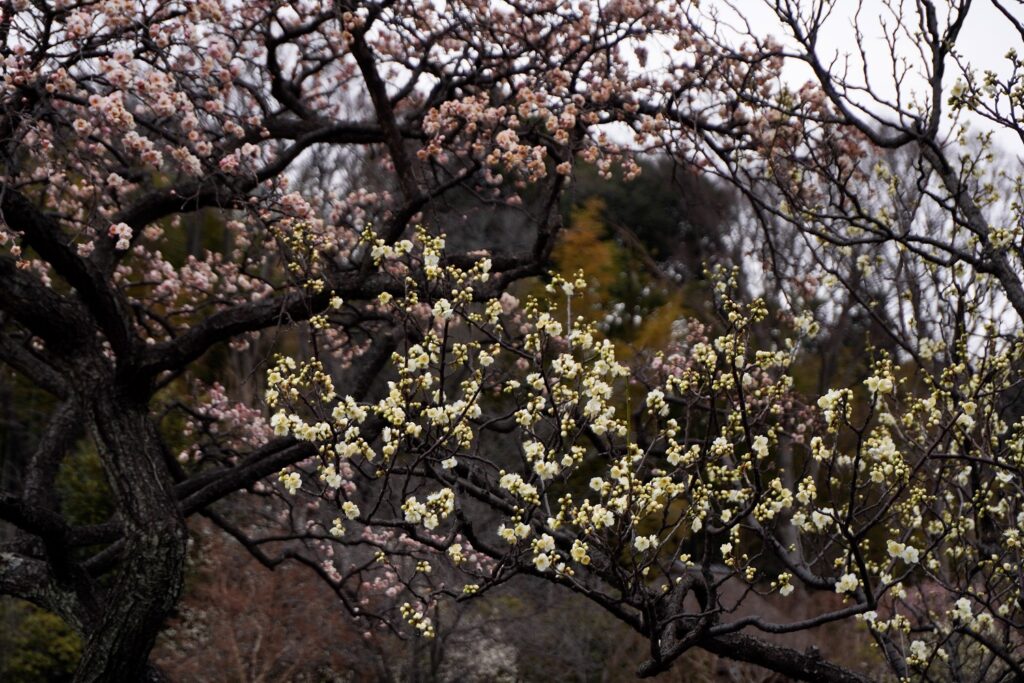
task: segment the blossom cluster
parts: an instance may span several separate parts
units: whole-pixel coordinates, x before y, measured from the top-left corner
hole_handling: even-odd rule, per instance
[[[940,576],[947,564],[970,562],[972,518],[951,512],[980,505],[1004,528],[1007,544],[1018,543],[1024,512],[1013,493],[1021,483],[1013,474],[995,476],[967,500],[962,490],[932,491],[925,485],[940,462],[928,456],[952,434],[968,436],[983,423],[1008,432],[974,388],[962,387],[972,399],[953,399],[954,375],[925,393],[908,391],[895,361],[882,353],[862,385],[828,390],[799,409],[790,368],[799,355],[799,342],[768,350],[751,348],[752,331],[771,314],[762,301],[743,304],[734,301],[735,273],[716,272],[720,319],[717,335],[695,323],[689,328],[702,331],[680,339],[674,359],[637,374],[619,360],[616,348],[582,317],[568,317],[571,300],[587,286],[584,277],[569,281],[553,275],[545,300],[530,298],[511,308],[499,298],[476,296],[476,289],[485,290],[490,268],[485,262],[464,270],[444,263],[442,240],[424,235],[405,245],[376,244],[376,257],[423,265],[421,280],[405,275],[403,296],[383,296],[385,308],[414,328],[417,340],[392,356],[395,378],[376,403],[340,396],[319,362],[282,359],[268,377],[275,429],[318,444],[320,452],[352,464],[375,490],[418,490],[395,501],[408,534],[437,533],[448,539],[462,528],[460,511],[485,506],[495,516],[490,539],[477,523],[474,548],[511,568],[589,587],[625,575],[641,600],[656,600],[700,564],[691,559],[699,545],[722,537],[700,563],[721,562],[733,580],[787,597],[803,582],[816,589],[821,581],[857,606],[871,630],[906,633],[921,606],[910,597],[906,586]],[[987,629],[1015,612],[1010,583],[1017,569],[1005,560],[986,563],[988,579],[1006,585],[1005,598],[980,620]],[[857,534],[866,523],[890,532],[880,545]],[[774,557],[786,570],[772,573],[763,558]],[[473,575],[467,595],[478,594],[481,575]],[[810,415],[811,427],[798,430],[795,422]],[[938,596],[934,608],[949,610]]]

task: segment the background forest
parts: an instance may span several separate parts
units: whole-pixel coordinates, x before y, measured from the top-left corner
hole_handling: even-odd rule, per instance
[[[250,0],[0,0],[0,681],[613,681],[632,680],[997,683],[1024,680],[1024,127],[1024,4],[1010,0],[664,0]]]

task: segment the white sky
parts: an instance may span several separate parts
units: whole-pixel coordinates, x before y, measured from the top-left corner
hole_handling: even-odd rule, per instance
[[[834,56],[850,57],[851,68],[855,74],[860,68],[859,52],[853,27],[858,5],[862,5],[857,25],[863,34],[869,76],[874,87],[888,96],[895,93],[891,70],[890,50],[884,41],[880,21],[894,22],[893,11],[900,12],[909,24],[916,25],[918,18],[915,0],[862,0],[836,0],[834,9],[824,26],[820,40],[819,56],[825,61]],[[1001,75],[1007,73],[1007,61],[1003,57],[1011,47],[1024,55],[1024,46],[1018,33],[989,0],[974,0],[957,43],[957,49],[979,74],[986,70],[992,70]],[[705,10],[719,10],[723,18],[735,17],[737,9],[758,33],[783,39],[787,32],[765,0],[706,0]],[[996,142],[1007,151],[1016,154],[1024,153],[1017,135],[1005,133],[996,135]],[[793,86],[798,86],[810,78],[810,70],[793,63],[787,69]],[[920,59],[911,38],[904,36],[901,41],[905,57],[918,63]],[[1003,0],[1003,4],[1024,21],[1024,11],[1016,0]],[[947,71],[944,83],[946,89],[953,85],[958,73],[955,66]],[[971,118],[972,129],[991,129],[992,125],[976,116]],[[948,1],[935,0],[940,9],[940,26],[948,9]],[[911,79],[903,89],[905,94],[916,86]],[[917,80],[916,87],[920,91],[922,82]]]

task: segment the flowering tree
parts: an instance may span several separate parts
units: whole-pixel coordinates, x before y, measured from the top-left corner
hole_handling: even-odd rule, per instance
[[[0,361],[54,397],[53,415],[30,455],[18,491],[0,493],[0,518],[19,531],[0,553],[0,589],[55,612],[86,638],[80,680],[126,680],[159,673],[145,666],[154,637],[181,593],[189,515],[204,514],[268,568],[291,562],[315,572],[368,631],[384,627],[432,638],[443,600],[473,600],[526,572],[590,599],[651,642],[643,674],[657,674],[693,646],[805,680],[866,681],[863,675],[771,638],[859,617],[898,676],[1010,677],[1021,674],[1021,427],[1012,415],[1021,347],[997,322],[1001,301],[1017,307],[1012,268],[977,222],[1001,206],[965,199],[972,165],[943,168],[938,124],[890,139],[850,111],[836,77],[815,61],[807,21],[788,2],[777,5],[821,82],[794,96],[777,79],[790,50],[759,38],[736,50],[691,8],[626,2],[421,3],[105,2],[6,2],[0,8],[0,52],[4,60]],[[671,348],[630,370],[573,304],[587,278],[550,278],[549,295],[520,302],[506,290],[518,279],[542,273],[559,231],[558,201],[579,159],[634,177],[633,150],[668,148],[736,181],[768,225],[824,241],[779,257],[780,297],[749,298],[736,271],[715,270],[715,319],[680,323]],[[877,353],[864,381],[812,395],[799,391],[791,371],[831,313],[823,286],[807,277],[809,258],[859,304],[864,297],[847,272],[873,277],[878,292],[917,279],[934,285],[915,311],[862,304],[902,335],[896,353]],[[863,242],[886,210],[870,202],[906,200],[906,192],[870,192],[870,183],[897,177],[868,167],[874,148],[914,144],[923,150],[918,190],[950,224],[946,242],[914,232],[917,218]],[[117,512],[102,524],[72,525],[63,513],[52,484],[65,456],[84,441],[96,447]],[[482,250],[451,230],[498,208],[517,212],[529,246],[519,251]],[[807,618],[773,621],[743,608],[753,599],[798,601],[817,592],[830,598]],[[226,346],[266,383],[261,397],[203,358]],[[648,52],[668,38],[667,66],[647,71]],[[198,228],[210,249],[184,253],[181,235]],[[881,241],[905,248],[858,259],[857,246]],[[952,60],[950,27],[930,48]],[[969,80],[955,102],[971,103]]]
[[[749,69],[783,60],[811,77],[799,90],[780,82],[769,92],[740,87],[722,96],[750,144],[745,149],[720,144],[713,135],[698,133],[708,167],[734,184],[750,201],[762,233],[766,265],[776,277],[779,300],[808,311],[814,309],[832,335],[848,329],[851,310],[865,316],[915,389],[900,411],[879,411],[877,396],[891,391],[878,369],[867,381],[869,411],[863,422],[851,424],[854,465],[867,475],[879,454],[887,464],[870,476],[872,482],[903,480],[901,487],[933,466],[925,488],[901,501],[880,502],[879,512],[903,508],[911,515],[885,529],[863,527],[848,538],[884,545],[889,556],[922,568],[915,583],[919,594],[884,620],[873,609],[863,614],[892,671],[899,676],[1006,678],[1021,677],[1021,579],[1019,558],[1021,461],[1016,444],[1020,414],[1014,387],[1019,378],[1019,333],[1022,313],[1020,175],[1004,162],[1000,145],[1019,141],[1014,115],[1019,70],[1016,49],[1008,49],[1003,66],[979,76],[964,51],[970,48],[961,37],[966,25],[984,23],[1020,36],[1020,12],[997,0],[984,10],[967,2],[921,2],[910,9],[899,3],[806,3],[764,2],[780,32],[771,40],[724,15],[692,13],[703,37]],[[869,586],[871,572],[884,588],[889,569],[870,569],[838,576],[837,591]],[[853,22],[852,56],[837,56],[825,37],[845,22]],[[916,532],[937,541],[946,527],[958,540],[932,557],[909,541]],[[944,403],[948,412],[946,442],[913,431],[944,424],[936,411]],[[831,390],[818,400],[828,422],[838,394]],[[873,8],[882,11],[878,25],[864,19]],[[919,458],[908,453],[930,443]],[[991,401],[980,413],[982,395]],[[854,516],[852,500],[843,507]]]

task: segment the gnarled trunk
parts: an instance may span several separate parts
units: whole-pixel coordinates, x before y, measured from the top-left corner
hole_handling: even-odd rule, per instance
[[[117,500],[124,532],[121,550],[121,564],[112,585],[102,598],[102,612],[88,636],[85,650],[75,677],[76,681],[135,681],[151,678],[147,668],[148,656],[163,622],[173,609],[181,592],[186,554],[187,530],[176,501],[161,442],[149,418],[145,399],[136,399],[121,388],[104,383],[112,378],[92,375],[90,381],[96,382],[89,410],[94,434],[109,481]]]

